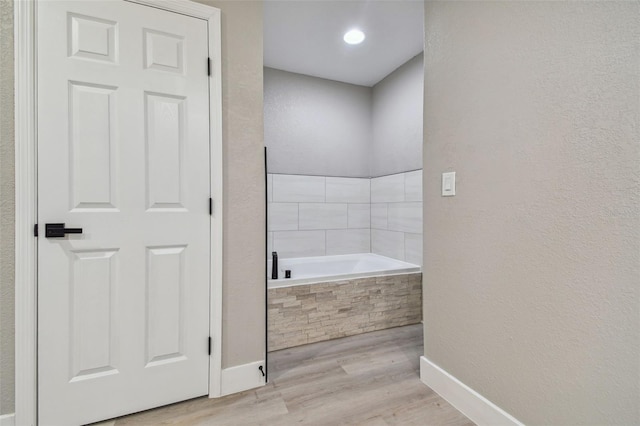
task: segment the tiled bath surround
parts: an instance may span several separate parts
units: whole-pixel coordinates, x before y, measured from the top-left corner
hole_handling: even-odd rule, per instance
[[[422,266],[422,212],[423,208],[422,197],[422,170],[421,170],[375,178],[371,179],[371,235],[372,253],[378,254],[416,264]]]
[[[422,317],[421,282],[421,273],[366,278],[351,280],[268,289],[268,304],[268,350],[271,351],[378,330],[421,322]]]
[[[350,178],[273,174],[268,175],[269,246],[268,255],[277,250],[280,258],[319,256],[370,252],[422,265],[422,170],[374,178]],[[268,309],[269,351],[378,330],[421,322],[421,273],[368,278],[268,289]]]
[[[372,252],[416,264],[422,264],[422,170],[374,178],[351,178],[272,174],[268,175],[269,225],[268,239],[269,243],[268,255],[276,250],[281,258],[302,257]]]
[[[370,252],[370,178],[350,178],[286,175],[268,175],[269,219],[269,254],[276,250],[281,258],[333,255]]]

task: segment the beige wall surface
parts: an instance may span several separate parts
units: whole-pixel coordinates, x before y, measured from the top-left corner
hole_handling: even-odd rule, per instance
[[[630,2],[427,2],[425,7],[424,218],[424,298],[425,356],[526,424],[640,424],[640,10],[640,2]],[[457,196],[441,198],[441,172],[457,171]]]
[[[223,73],[224,207],[223,348],[223,368],[239,365],[264,359],[265,301],[264,279],[265,267],[265,198],[263,154],[262,83],[262,3],[257,1],[201,1],[222,9]],[[13,352],[14,327],[13,322],[14,309],[13,248],[13,187],[14,164],[13,124],[12,1],[0,1],[0,108],[0,305],[0,414],[12,413],[14,409],[13,379],[14,375]]]
[[[14,266],[14,152],[13,75],[13,1],[0,1],[0,415],[14,412]]]
[[[265,257],[266,232],[265,225],[266,206],[265,201],[263,121],[263,46],[262,1],[214,1],[198,0],[222,10],[222,40],[224,175],[224,223],[223,352],[222,356],[223,368],[264,360],[266,351],[265,332],[265,278],[266,274]]]

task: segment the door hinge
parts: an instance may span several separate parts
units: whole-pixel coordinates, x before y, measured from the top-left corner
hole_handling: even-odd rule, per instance
[[[207,61],[207,75],[210,76],[211,76],[211,58],[208,58]]]
[[[34,237],[38,237],[38,224],[35,224],[34,227]]]
[[[212,215],[213,213],[213,202],[212,198],[209,198],[209,214]]]
[[[210,336],[208,339],[208,355],[211,355],[212,347],[212,339]]]

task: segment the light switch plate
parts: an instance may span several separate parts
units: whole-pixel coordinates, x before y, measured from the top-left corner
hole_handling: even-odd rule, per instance
[[[455,172],[442,173],[442,196],[455,196]]]

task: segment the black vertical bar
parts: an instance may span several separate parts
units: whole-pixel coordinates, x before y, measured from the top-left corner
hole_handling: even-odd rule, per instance
[[[265,383],[268,383],[268,341],[268,261],[267,261],[269,253],[268,252],[268,183],[267,160],[267,148],[265,145],[264,150],[264,163],[265,199],[265,269],[264,273],[265,285],[265,367],[264,371],[265,377]]]

